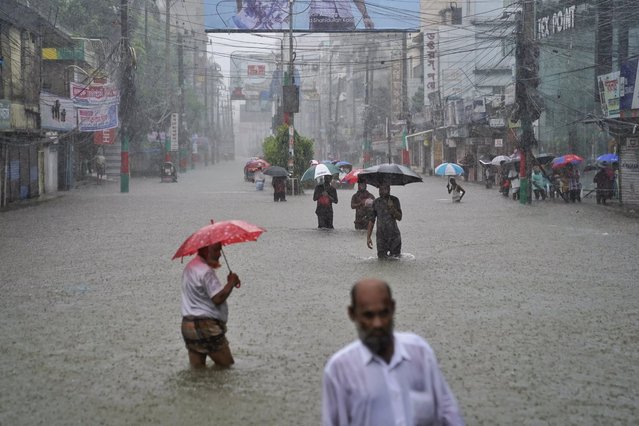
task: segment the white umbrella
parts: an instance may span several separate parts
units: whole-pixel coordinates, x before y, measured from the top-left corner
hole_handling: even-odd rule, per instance
[[[319,164],[315,167],[314,178],[316,179],[322,176],[331,175],[333,174],[331,172],[325,164]]]
[[[498,166],[502,164],[502,162],[505,163],[509,163],[513,160],[510,157],[502,155],[499,155],[491,160],[491,164]]]

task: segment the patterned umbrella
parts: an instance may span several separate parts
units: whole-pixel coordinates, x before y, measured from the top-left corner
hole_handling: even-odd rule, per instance
[[[441,176],[456,176],[463,175],[464,171],[462,167],[455,163],[445,163],[447,162],[441,164],[435,168],[435,174]]]
[[[555,158],[552,162],[552,169],[563,167],[569,164],[578,165],[576,164],[581,164],[584,160],[583,158],[577,155],[573,154],[568,154]]]
[[[218,243],[221,243],[223,246],[241,242],[254,241],[266,230],[262,228],[244,221],[238,220],[232,220],[215,222],[211,219],[211,224],[201,228],[186,239],[174,255],[172,259],[189,256],[197,253],[198,249]],[[223,251],[222,252],[228,268],[228,262]]]

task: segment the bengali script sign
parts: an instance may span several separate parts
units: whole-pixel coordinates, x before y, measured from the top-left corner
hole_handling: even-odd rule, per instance
[[[78,127],[80,131],[91,132],[115,128],[119,126],[118,117],[118,104],[110,104],[87,108],[78,108]]]

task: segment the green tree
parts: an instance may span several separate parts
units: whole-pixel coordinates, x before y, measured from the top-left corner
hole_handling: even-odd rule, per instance
[[[264,159],[273,165],[287,168],[289,155],[288,148],[289,134],[288,125],[282,125],[277,130],[277,134],[267,137],[263,143],[263,147]],[[296,131],[294,137],[295,141],[294,176],[299,177],[303,174],[314,154],[313,145],[313,140],[302,136]]]

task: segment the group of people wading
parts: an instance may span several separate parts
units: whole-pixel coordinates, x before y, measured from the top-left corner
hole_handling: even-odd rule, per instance
[[[402,218],[402,212],[400,202],[397,197],[390,195],[390,185],[385,183],[379,185],[379,197],[377,198],[367,190],[367,183],[361,177],[358,183],[358,189],[351,199],[351,208],[355,210],[355,218],[354,225],[356,230],[367,230],[367,246],[373,250],[373,245],[371,237],[374,226],[377,222],[376,240],[377,246],[377,253],[379,258],[398,257],[401,252],[401,234],[397,224]],[[314,191],[313,200],[317,202],[315,211],[318,221],[318,228],[333,229],[333,204],[339,203],[336,189],[331,184],[332,176],[324,176],[323,181],[317,184]]]

